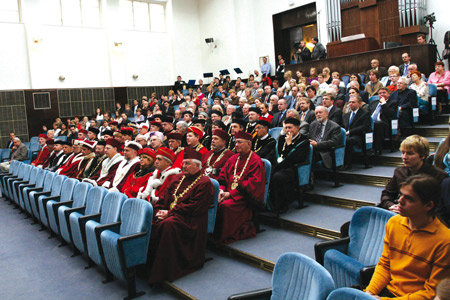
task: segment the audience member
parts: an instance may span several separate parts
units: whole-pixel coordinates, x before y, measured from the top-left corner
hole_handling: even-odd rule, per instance
[[[313,37],[311,40],[311,43],[314,44],[314,48],[311,56],[312,60],[316,60],[325,59],[326,57],[326,51],[324,46],[319,41],[317,37]]]
[[[10,167],[11,162],[14,160],[23,161],[28,159],[28,150],[26,146],[21,141],[17,136],[13,140],[13,145],[11,148],[10,160],[5,162],[0,163],[0,171],[4,172],[8,172]]]
[[[435,63],[435,72],[431,73],[428,79],[427,84],[435,84],[437,87],[437,98],[439,102],[440,103],[446,103],[446,101],[450,85],[450,71],[446,71],[445,68],[443,61],[439,61]],[[441,106],[440,104],[438,105]]]
[[[211,150],[204,155],[202,159],[202,169],[205,176],[208,176],[214,179],[217,179],[223,167],[230,157],[235,154],[227,148],[227,144],[230,138],[227,132],[221,129],[215,129],[213,132],[211,144]]]
[[[278,100],[278,112],[277,112],[273,115],[273,119],[271,124],[273,128],[274,127],[281,127],[283,123],[283,122],[286,118],[287,106],[286,100],[285,99],[282,99]]]
[[[270,76],[271,74],[271,66],[269,62],[268,64],[267,57],[263,57],[263,64],[261,66],[261,72],[263,76]]]
[[[262,158],[267,159],[273,166],[275,162],[275,150],[276,140],[268,134],[269,128],[270,130],[271,125],[268,121],[264,120],[259,120],[256,124],[255,131],[256,135],[252,141],[252,151],[257,154]]]
[[[411,126],[412,125],[413,117],[412,112],[413,108],[417,107],[417,96],[416,91],[411,89],[407,88],[406,78],[403,77],[398,79],[397,86],[397,90],[390,94],[390,98],[398,102],[399,112],[398,121],[398,125],[400,129]]]
[[[340,126],[342,125],[342,119],[343,113],[342,115],[342,110],[334,106],[334,98],[333,94],[329,93],[327,93],[322,96],[323,100],[323,106],[327,109],[328,113],[327,114],[327,119],[328,119],[335,122]],[[316,113],[316,120],[317,118],[317,111]]]
[[[379,80],[378,74],[379,74],[377,70],[374,69],[369,71],[369,80],[366,85],[365,90],[369,95],[371,97],[377,94],[379,89],[382,87],[383,87],[383,85]]]
[[[368,83],[370,80],[369,76],[373,69],[377,71],[377,77],[380,78],[381,78],[388,75],[387,70],[385,67],[380,66],[379,60],[377,59],[372,59],[370,65],[371,63],[371,69],[369,69],[366,73],[365,79],[365,83]]]
[[[42,169],[42,166],[49,156],[50,154],[50,152],[48,148],[46,143],[47,139],[47,136],[44,134],[39,134],[38,137],[38,141],[41,148],[38,153],[36,158],[31,164],[32,166],[41,167]]]
[[[300,121],[304,121],[310,124],[315,120],[315,115],[314,111],[310,108],[311,106],[311,102],[309,98],[304,97],[300,97],[298,101],[297,102],[298,107],[297,108],[300,112]]]

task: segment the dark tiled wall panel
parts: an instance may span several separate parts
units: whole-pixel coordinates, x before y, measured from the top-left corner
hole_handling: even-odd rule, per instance
[[[18,90],[14,91],[0,91],[0,148],[4,148],[9,138],[9,134],[11,131],[15,132],[18,137],[23,141],[26,142],[29,140],[28,135],[28,129],[24,94],[24,90]]]

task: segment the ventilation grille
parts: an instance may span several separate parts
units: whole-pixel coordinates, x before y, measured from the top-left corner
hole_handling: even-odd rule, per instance
[[[0,92],[0,144],[1,142],[0,148],[4,148],[9,140],[9,133],[13,132],[24,142],[28,141],[28,129],[26,111],[24,94],[24,90],[19,90],[15,91],[4,91]]]
[[[58,90],[58,98],[60,117],[85,116],[95,116],[96,108],[100,108],[104,112],[108,111],[113,112],[115,104],[114,88],[97,88],[93,89],[68,89]]]
[[[33,100],[34,110],[51,109],[51,105],[50,94],[49,92],[42,92],[38,93],[33,93]]]

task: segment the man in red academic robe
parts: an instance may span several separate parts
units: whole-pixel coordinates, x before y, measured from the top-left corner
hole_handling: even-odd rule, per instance
[[[153,204],[157,202],[164,193],[168,186],[172,178],[176,175],[180,173],[180,168],[174,167],[172,165],[175,159],[175,155],[173,151],[165,147],[160,147],[156,153],[156,157],[155,166],[157,171],[153,172],[152,176],[150,177],[146,186],[142,188],[138,194],[138,198],[145,199],[149,201]]]
[[[72,140],[73,146],[72,145],[73,152],[73,156],[63,165],[59,168],[57,169],[56,173],[62,175],[69,176],[67,177],[74,178],[78,173],[78,167],[79,163],[83,160],[84,155],[81,150],[81,144],[82,140]]]
[[[55,158],[57,154],[57,151],[54,150],[55,146],[55,142],[54,139],[47,139],[46,142],[46,147],[48,150],[49,154],[47,158],[45,160],[42,165],[42,168],[46,169],[49,165]]]
[[[213,131],[211,143],[211,150],[203,156],[202,166],[202,170],[206,176],[215,179],[219,176],[221,170],[227,161],[235,154],[227,148],[227,144],[230,138],[227,132],[221,129],[217,129]]]
[[[141,144],[133,141],[126,141],[124,149],[124,159],[120,163],[116,171],[113,181],[112,180],[110,191],[114,191],[121,192],[127,178],[127,177],[131,175],[139,165],[140,160],[138,156],[138,153],[142,148]]]
[[[217,179],[220,183],[219,204],[217,215],[215,235],[217,244],[227,244],[239,240],[254,237],[256,236],[256,229],[252,223],[252,207],[264,207],[265,185],[265,169],[264,164],[259,156],[251,151],[252,134],[240,131],[235,134],[236,141],[235,145],[237,153],[229,159],[221,171]]]
[[[186,135],[186,137],[187,145],[195,150],[199,152],[203,155],[207,153],[208,151],[200,142],[203,136],[203,131],[199,128],[194,126],[190,126]]]
[[[107,157],[102,163],[102,167],[100,171],[89,179],[83,179],[84,182],[88,182],[96,186],[102,186],[108,189],[110,188],[120,162],[125,158],[119,153],[122,145],[118,140],[111,138],[106,141],[105,151]]]
[[[213,198],[214,188],[209,178],[201,173],[201,154],[190,148],[186,148],[184,153],[183,168],[182,174],[176,175],[158,203],[154,205],[154,213],[147,265],[150,283],[162,282],[166,280],[173,281],[202,267],[205,261],[205,257],[207,236],[208,210]]]
[[[94,141],[85,140],[80,142],[81,146],[82,149],[81,149],[83,156],[82,160],[79,162],[74,176],[70,176],[71,178],[75,178],[81,180],[86,177],[85,173],[87,169],[89,169],[95,157],[95,153],[94,150],[96,146],[97,142],[95,141]]]
[[[39,137],[39,143],[41,147],[41,148],[38,153],[36,159],[30,164],[33,166],[42,167],[42,166],[49,156],[50,155],[50,151],[48,149],[47,144],[46,146],[47,136],[44,134],[39,134],[38,139]]]
[[[156,159],[156,152],[149,148],[144,148],[139,151],[140,161],[140,165],[135,170],[127,179],[121,191],[130,198],[136,198],[140,189],[143,187],[145,187],[150,177],[153,173],[155,171],[154,162]]]
[[[184,147],[181,147],[183,136],[181,133],[175,132],[171,132],[167,134],[167,139],[169,147],[175,154],[175,158],[174,162],[172,166],[177,168],[181,168],[184,155]]]

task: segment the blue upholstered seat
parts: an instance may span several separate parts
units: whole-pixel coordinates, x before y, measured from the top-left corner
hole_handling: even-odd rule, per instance
[[[100,237],[102,247],[107,270],[116,277],[123,280],[127,280],[128,284],[128,294],[129,300],[144,294],[144,292],[136,293],[135,274],[134,267],[146,263],[149,245],[152,221],[153,213],[153,209],[150,203],[140,199],[132,198],[125,201],[121,214],[121,223],[108,226],[108,229],[101,232]]]
[[[25,209],[28,213],[29,215],[33,216],[32,204],[31,203],[29,199],[29,192],[33,191],[34,189],[38,190],[43,188],[44,180],[46,176],[49,171],[44,170],[39,168],[35,181],[28,184],[20,187],[21,191],[20,191],[22,199],[21,201],[23,201]]]
[[[9,172],[5,172],[0,174],[1,182],[1,187],[3,196],[9,199],[8,189],[7,184],[7,180],[10,178],[17,178],[18,172],[19,174],[20,167],[22,163],[18,161],[12,161],[10,165]]]
[[[336,287],[348,287],[362,283],[360,280],[360,272],[363,267],[376,265],[382,252],[385,226],[388,220],[395,214],[387,210],[375,207],[362,207],[355,212],[350,223],[349,237],[342,239],[317,243],[315,246],[316,254],[316,260],[321,263],[323,262],[324,267],[330,272],[336,284]]]
[[[120,214],[124,201],[128,198],[124,194],[117,192],[109,192],[104,198],[101,209],[101,214],[97,215],[86,216],[80,220],[80,227],[83,220],[85,223],[85,228],[86,240],[87,252],[90,259],[97,265],[102,265],[104,264],[99,247],[99,242],[97,239],[97,231],[98,231],[97,227],[108,224],[117,223],[120,219]]]
[[[54,207],[57,208],[57,216],[59,233],[63,241],[71,242],[70,228],[68,224],[69,214],[69,210],[75,208],[81,208],[85,205],[89,190],[93,187],[90,183],[82,182],[77,184],[74,188],[71,201],[61,202],[59,204],[55,204]],[[100,189],[101,192],[104,189]]]
[[[300,253],[285,253],[278,258],[272,276],[272,289],[268,289],[232,295],[228,298],[229,300],[246,299],[259,299],[282,300],[288,299],[317,300],[325,300],[329,294],[334,288],[334,283],[332,278],[328,271],[318,263],[312,259]],[[249,297],[246,298],[246,293]]]
[[[219,184],[217,180],[210,178],[210,179],[214,186],[214,194],[213,203],[209,209],[208,212],[208,234],[212,234],[214,231],[216,216],[218,206],[219,188]]]
[[[48,221],[48,226],[53,233],[59,234],[59,221],[57,213],[58,205],[60,202],[64,202],[71,201],[75,186],[79,183],[78,179],[70,178],[64,181],[61,188],[60,195],[53,196],[47,197],[43,201],[45,205],[47,219]]]
[[[19,204],[14,197],[14,189],[13,191],[14,186],[14,182],[18,182],[23,181],[26,174],[30,172],[30,166],[28,165],[22,164],[18,170],[17,176],[11,177],[5,180],[6,184],[7,194],[9,199],[14,201],[18,206]]]
[[[23,198],[22,190],[27,186],[31,186],[35,184],[37,177],[38,173],[42,170],[41,168],[33,167],[32,166],[31,171],[29,177],[27,181],[19,184],[15,187],[15,193],[14,197],[17,197],[20,207],[25,210],[26,209],[25,204]]]
[[[6,161],[10,159],[11,151],[11,149],[2,149],[1,156],[1,162],[2,162]]]
[[[45,192],[35,194],[34,198],[37,199],[38,208],[39,212],[39,219],[42,225],[48,227],[48,220],[46,206],[47,201],[53,197],[62,195],[61,194],[61,192],[64,181],[67,179],[67,176],[61,175],[56,175],[52,181],[52,185],[50,189],[50,193],[43,193]]]
[[[282,129],[282,127],[276,127],[269,129],[269,132],[268,132],[271,137],[275,139],[279,139],[278,138],[281,133]]]
[[[36,221],[41,219],[40,218],[38,202],[38,197],[41,195],[50,195],[51,193],[52,184],[53,180],[54,179],[56,174],[52,172],[46,172],[45,178],[43,180],[43,184],[41,187],[35,186],[37,187],[29,189],[25,189],[28,193],[28,200],[32,209],[32,213]]]
[[[264,161],[265,171],[265,195],[264,200],[266,208],[266,209],[271,210],[270,200],[269,202],[268,200],[269,196],[269,192],[270,180],[271,176],[272,166],[269,160],[265,159],[262,159],[263,163]]]
[[[69,220],[71,236],[71,241],[64,238],[68,242],[73,242],[74,248],[84,253],[85,251],[85,230],[84,226],[80,226],[79,219],[85,216],[91,216],[89,215],[99,214],[102,206],[103,200],[108,191],[102,187],[93,187],[89,192],[87,196],[85,208],[73,209],[73,211],[70,210]]]
[[[30,143],[38,143],[39,141],[39,137],[38,136],[34,136],[30,138]]]
[[[24,169],[23,174],[23,175],[19,181],[19,179],[12,182],[11,183],[11,189],[10,193],[12,197],[12,199],[17,205],[23,209],[23,207],[20,202],[19,195],[17,190],[19,185],[22,184],[28,183],[31,175],[31,173],[35,167],[30,165],[26,165],[22,168]]]
[[[326,300],[372,300],[376,299],[376,298],[361,291],[353,288],[347,288],[343,287],[345,288],[339,288],[335,290],[330,293]]]

